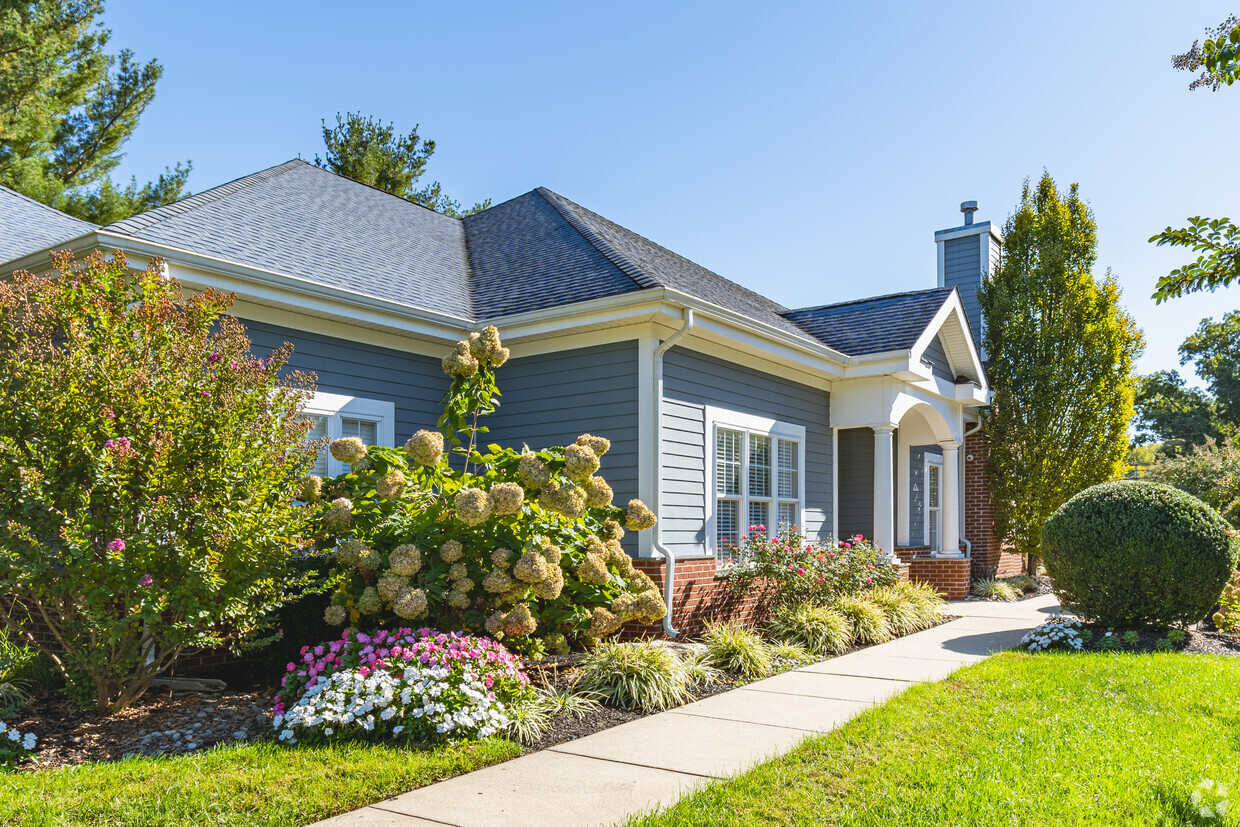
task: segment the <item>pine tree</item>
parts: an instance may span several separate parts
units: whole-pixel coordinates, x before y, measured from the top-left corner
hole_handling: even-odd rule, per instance
[[[1003,262],[983,283],[979,298],[987,325],[984,335],[988,375],[994,398],[983,422],[989,451],[989,482],[996,512],[996,534],[1027,558],[1030,573],[1036,572],[1042,526],[1051,513],[1077,492],[1095,484],[1119,478],[1123,474],[1136,381],[1132,366],[1144,347],[1142,334],[1120,304],[1120,288],[1109,272],[1100,281],[1093,277],[1097,243],[1095,219],[1073,183],[1065,200],[1047,173],[1033,190],[1026,180],[1017,210],[1006,222]]]

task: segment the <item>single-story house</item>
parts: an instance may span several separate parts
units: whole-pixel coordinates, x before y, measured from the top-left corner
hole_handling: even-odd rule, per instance
[[[614,444],[602,468],[621,502],[640,496],[660,517],[657,530],[631,538],[630,552],[657,582],[673,563],[672,624],[693,625],[716,608],[716,568],[749,525],[798,525],[817,537],[864,535],[910,564],[913,577],[932,581],[952,597],[963,597],[972,576],[1010,573],[1017,561],[1002,551],[992,534],[977,413],[990,401],[981,353],[977,289],[985,272],[999,259],[1002,236],[989,222],[972,223],[973,202],[966,202],[965,224],[935,233],[939,277],[924,290],[795,309],[785,308],[542,187],[463,219],[443,215],[296,159],[108,226],[94,227],[0,187],[0,271],[49,269],[49,250],[120,250],[139,268],[158,256],[186,287],[231,290],[257,350],[294,343],[293,367],[317,373],[319,392],[311,406],[320,433],[394,445],[435,421],[447,382],[438,361],[447,348],[473,330],[495,323],[514,357],[500,372],[503,403],[489,423],[491,441],[516,445],[564,444],[585,431],[608,436]],[[339,471],[325,453],[322,471]]]

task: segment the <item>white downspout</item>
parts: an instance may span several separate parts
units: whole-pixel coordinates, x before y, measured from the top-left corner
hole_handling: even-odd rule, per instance
[[[694,313],[692,308],[685,308],[683,325],[654,350],[654,396],[655,402],[654,453],[655,483],[653,491],[653,510],[659,519],[652,545],[654,550],[663,556],[666,562],[664,577],[664,597],[666,612],[663,622],[664,632],[671,638],[679,637],[679,633],[672,624],[675,554],[665,547],[662,542],[663,518],[661,507],[662,470],[661,466],[662,426],[662,416],[664,389],[663,356],[674,344],[694,328]]]
[[[962,437],[961,446],[964,447],[968,437],[978,432],[982,426],[982,422],[979,416],[979,420],[971,430],[965,430]],[[967,506],[967,497],[961,496],[960,500],[961,504],[961,526],[965,525],[965,510]],[[964,536],[962,530],[960,538],[962,542],[966,545],[966,555],[971,559],[971,542]],[[966,486],[967,472],[965,468],[961,476],[961,482],[962,486]],[[967,464],[967,448],[963,459]]]

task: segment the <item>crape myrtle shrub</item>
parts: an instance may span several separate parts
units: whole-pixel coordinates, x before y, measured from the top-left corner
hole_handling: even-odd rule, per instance
[[[613,490],[597,472],[610,444],[606,438],[585,434],[570,445],[537,451],[478,445],[487,428],[478,423],[499,404],[495,372],[509,356],[493,326],[461,342],[442,362],[452,381],[436,431],[418,430],[401,449],[365,446],[355,437],[332,442],[331,454],[351,469],[329,482],[310,476],[303,495],[317,515],[319,549],[335,551],[338,588],[324,614],[329,623],[367,628],[382,624],[415,622],[438,629],[488,634],[525,653],[566,652],[571,642],[602,639],[617,632],[625,622],[656,623],[666,614],[662,596],[647,575],[637,570],[619,543],[626,530],[644,530],[655,525],[655,515],[637,499],[622,508],[613,505]]]
[[[68,253],[56,256],[54,272],[40,277],[22,271],[0,286],[0,602],[6,631],[21,637],[33,620],[49,628],[55,643],[40,645],[64,674],[74,697],[111,711],[135,701],[185,647],[238,646],[261,632],[270,612],[298,590],[302,578],[285,568],[301,542],[302,511],[293,505],[317,447],[304,441],[308,424],[300,411],[312,389],[307,376],[278,377],[292,346],[256,360],[242,325],[224,314],[232,297],[209,290],[186,297],[157,260],[145,272],[131,272],[119,252],[110,259],[98,253],[78,263]]]
[[[1042,546],[1046,569],[1063,604],[1086,620],[1117,626],[1162,626],[1199,621],[1213,610],[1237,562],[1236,541],[1227,522],[1215,511],[1191,495],[1159,483],[1121,481],[1095,486],[1079,493],[1054,512],[1043,529]]]

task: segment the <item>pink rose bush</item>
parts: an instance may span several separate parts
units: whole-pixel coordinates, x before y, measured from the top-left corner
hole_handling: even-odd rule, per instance
[[[898,578],[897,568],[885,560],[873,544],[858,535],[838,543],[832,540],[821,541],[806,535],[796,527],[783,530],[771,538],[764,526],[754,524],[719,574],[729,580],[734,588],[749,589],[758,581],[770,583],[774,590],[770,598],[774,605],[826,604],[838,596],[858,594],[867,590],[892,585]]]
[[[318,646],[301,648],[299,661],[289,663],[273,708],[274,724],[280,741],[317,740],[346,737],[386,736],[428,743],[448,739],[484,738],[504,732],[510,726],[509,708],[527,699],[532,692],[527,676],[519,669],[518,659],[495,640],[456,632],[445,633],[426,629],[403,628],[362,633],[345,630],[339,639]]]

